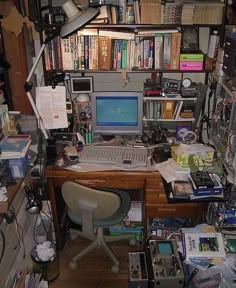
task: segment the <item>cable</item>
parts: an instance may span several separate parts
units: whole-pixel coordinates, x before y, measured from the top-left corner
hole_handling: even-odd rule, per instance
[[[14,205],[10,205],[10,206],[12,210],[8,209],[12,214],[14,218],[16,226],[16,230],[18,237],[19,240],[22,244],[23,248],[23,259],[25,259],[26,253],[25,254],[26,248],[25,250],[24,234],[24,230],[20,224],[19,225],[16,215],[15,210],[13,206]],[[20,234],[19,230],[20,228],[21,232]]]
[[[0,256],[0,265],[2,261],[4,256],[6,244],[6,241],[4,233],[0,228],[0,234],[2,238],[2,250]]]

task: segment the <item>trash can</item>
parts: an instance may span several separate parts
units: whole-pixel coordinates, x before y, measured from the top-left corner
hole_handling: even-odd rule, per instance
[[[42,261],[38,256],[36,249],[36,247],[34,247],[31,252],[32,265],[32,269],[34,273],[39,273],[43,276],[42,277],[44,280],[49,282],[55,280],[59,275],[59,256],[55,254],[55,255],[48,260],[46,261]]]

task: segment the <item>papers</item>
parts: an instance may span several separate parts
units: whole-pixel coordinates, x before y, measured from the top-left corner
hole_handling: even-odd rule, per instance
[[[66,128],[68,127],[68,123],[66,109],[66,94],[65,87],[63,86],[56,86],[54,90],[51,86],[46,86],[48,87],[36,87],[36,105],[39,111],[39,113],[43,121],[43,123],[46,129],[51,129]]]
[[[167,160],[167,161],[156,164],[155,167],[160,173],[166,181],[168,183],[173,181],[180,180],[186,181],[188,178],[189,173],[190,175],[190,169],[188,168],[180,168],[182,167],[178,165],[174,159],[171,158]]]

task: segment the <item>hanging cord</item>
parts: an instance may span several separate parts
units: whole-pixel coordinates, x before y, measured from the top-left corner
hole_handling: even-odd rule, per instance
[[[16,226],[16,230],[18,237],[19,241],[22,243],[23,249],[23,259],[25,259],[26,255],[25,251],[26,251],[25,247],[24,236],[24,229],[22,227],[19,223],[16,216],[15,210],[13,206],[14,205],[10,205],[11,209],[8,210],[12,213],[12,214],[14,217],[15,222]]]
[[[0,228],[0,233],[2,240],[2,250],[0,256],[0,265],[2,261],[4,256],[6,244],[6,241],[4,233]]]

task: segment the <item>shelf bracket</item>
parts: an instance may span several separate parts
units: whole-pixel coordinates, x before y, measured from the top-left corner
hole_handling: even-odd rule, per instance
[[[127,75],[127,71],[122,71],[121,74],[121,79],[123,87],[124,89],[129,81],[129,77]]]

